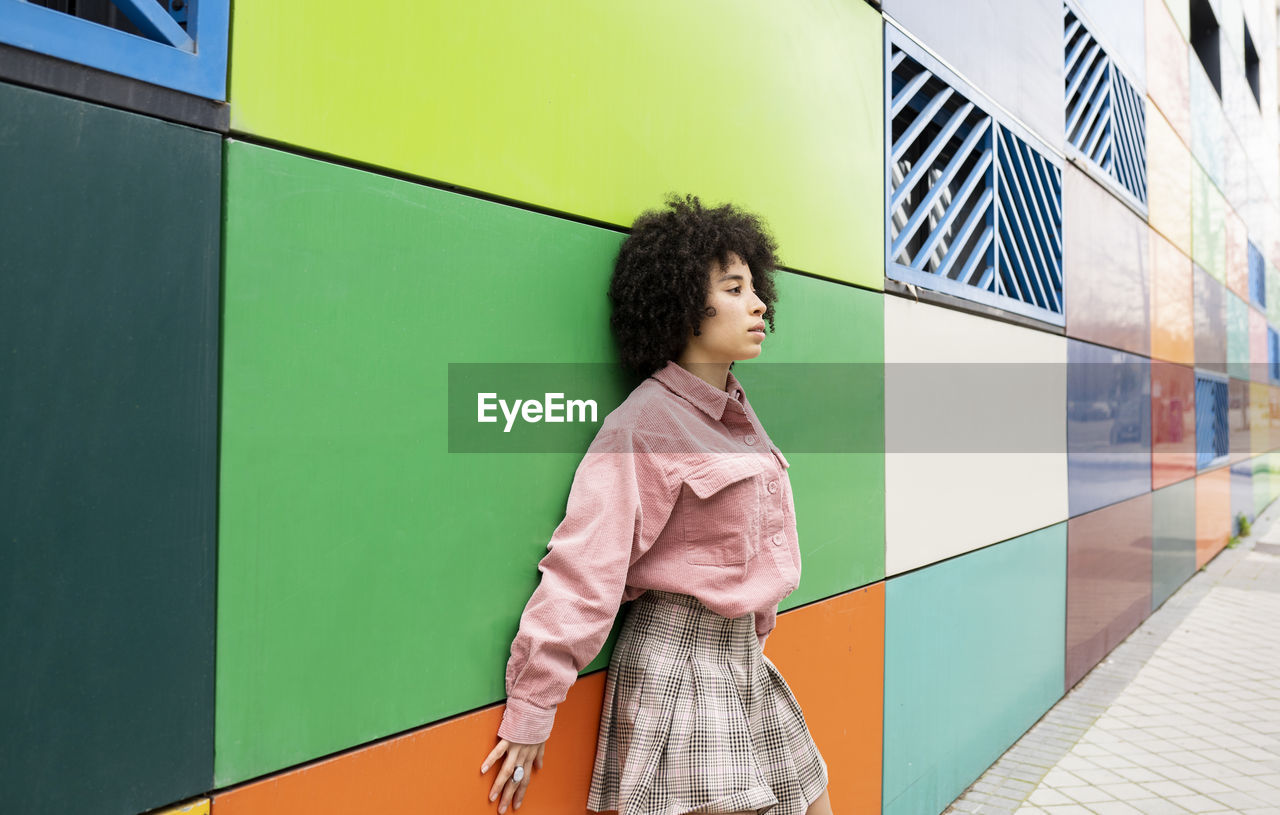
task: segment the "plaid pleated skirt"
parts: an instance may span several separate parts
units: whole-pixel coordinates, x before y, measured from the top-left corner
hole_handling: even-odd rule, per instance
[[[752,613],[732,619],[716,614],[690,595],[650,590],[633,601],[617,638],[607,674],[596,753],[587,809],[598,812],[616,810],[622,815],[680,815],[684,813],[727,813],[753,810],[771,815],[802,815],[828,784],[827,766],[808,730],[801,708],[781,674],[759,647]]]

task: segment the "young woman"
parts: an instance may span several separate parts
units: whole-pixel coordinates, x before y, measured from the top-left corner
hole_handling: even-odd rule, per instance
[[[565,514],[539,564],[542,579],[523,612],[506,671],[507,701],[496,747],[483,759],[482,774],[506,755],[489,794],[501,813],[523,801],[533,769],[540,767],[557,708],[582,669],[599,653],[622,603],[630,602],[607,672],[597,749],[587,809],[633,815],[680,815],[687,812],[828,815],[827,770],[792,692],[761,649],[776,620],[777,604],[799,584],[800,558],[786,458],[770,441],[731,370],[733,361],[757,357],[773,322],[775,243],[758,218],[729,205],[708,209],[694,196],[670,197],[664,210],[642,213],[620,250],[609,291],[613,329],[624,365],[647,377],[603,423],[575,474]]]

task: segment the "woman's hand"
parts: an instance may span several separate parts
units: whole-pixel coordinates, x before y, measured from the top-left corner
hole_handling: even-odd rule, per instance
[[[500,790],[503,795],[498,808],[498,813],[504,813],[514,797],[514,807],[518,808],[522,802],[530,781],[530,773],[533,768],[542,769],[545,743],[531,744],[512,743],[502,738],[494,749],[489,753],[481,767],[482,774],[487,773],[490,767],[505,753],[507,757],[497,775],[489,796],[490,801],[497,800]],[[524,768],[522,779],[518,782],[511,780],[517,766]]]

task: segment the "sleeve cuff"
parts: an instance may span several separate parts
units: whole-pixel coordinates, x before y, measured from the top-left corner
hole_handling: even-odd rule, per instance
[[[556,709],[543,709],[526,701],[515,698],[508,698],[497,737],[513,743],[524,744],[537,744],[548,740],[553,725]]]

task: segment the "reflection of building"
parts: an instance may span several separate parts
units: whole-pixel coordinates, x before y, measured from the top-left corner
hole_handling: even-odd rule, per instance
[[[818,388],[757,403],[791,464],[806,569],[767,648],[794,686],[834,775],[837,811],[938,812],[1182,582],[1278,493],[1272,474],[1280,441],[1280,257],[1275,4],[1259,0],[919,0],[678,3],[362,3],[359,15],[321,3],[196,1],[0,2],[0,155],[6,229],[0,231],[0,370],[12,393],[0,418],[0,512],[12,626],[0,635],[11,670],[1,673],[0,811],[136,812],[201,795],[230,811],[406,809],[398,796],[435,801],[478,765],[501,711],[504,652],[575,469],[577,455],[464,456],[445,453],[448,362],[600,362],[612,359],[603,286],[627,224],[671,189],[739,203],[766,215],[783,249],[778,328],[762,358],[770,362],[970,364],[984,373],[926,398],[891,376],[834,406]],[[607,647],[562,706],[548,769],[529,794],[573,810],[586,794],[584,775],[551,769],[590,761]],[[819,410],[833,410],[887,450],[846,454],[796,449]],[[1026,450],[921,452],[910,443],[924,432],[955,438],[1026,435]],[[991,367],[1018,362],[1063,372],[1047,384],[990,386]],[[448,808],[476,807],[479,783]]]

